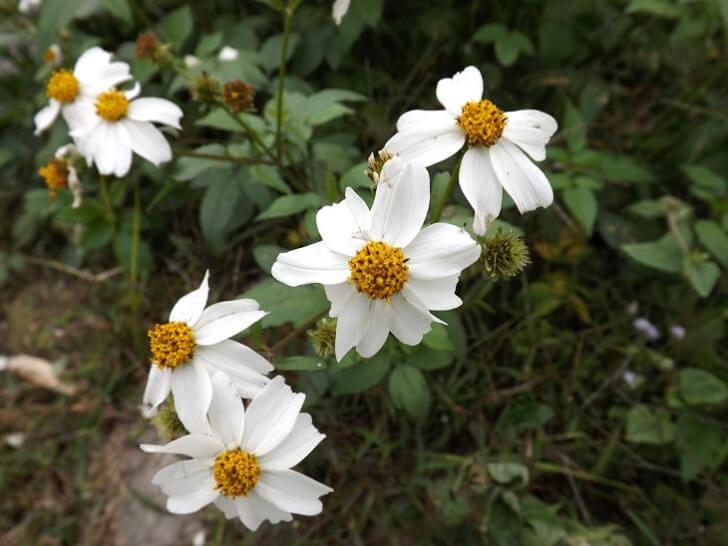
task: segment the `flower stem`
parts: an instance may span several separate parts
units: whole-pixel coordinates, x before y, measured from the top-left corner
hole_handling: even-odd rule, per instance
[[[136,282],[138,274],[138,264],[139,248],[140,234],[141,212],[139,189],[138,184],[134,182],[134,211],[132,225],[132,234],[130,252],[130,264],[129,275],[132,292],[134,289],[134,285]]]
[[[433,205],[431,216],[431,222],[436,222],[440,220],[444,208],[451,198],[456,182],[457,182],[460,168],[460,160],[458,162],[453,170],[449,181],[441,196],[440,200]]]
[[[107,218],[112,227],[115,222],[115,217],[112,204],[109,193],[107,179],[105,175],[100,175],[99,182],[99,192],[106,214]]]
[[[283,131],[282,133],[284,99],[283,97],[285,85],[284,81],[286,69],[287,53],[294,9],[293,5],[290,3],[283,11],[284,20],[283,37],[279,66],[278,81],[277,108],[276,143],[277,156],[279,161],[283,154]]]

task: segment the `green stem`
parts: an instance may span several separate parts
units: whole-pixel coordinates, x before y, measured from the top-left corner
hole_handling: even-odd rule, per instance
[[[283,97],[285,85],[284,82],[285,77],[287,53],[294,9],[290,2],[287,7],[283,10],[284,20],[283,39],[279,64],[278,83],[277,106],[276,143],[277,156],[279,161],[283,154],[283,135],[282,131],[283,121]]]
[[[112,204],[109,193],[107,179],[105,175],[100,175],[99,192],[106,214],[109,223],[113,226],[115,222],[115,217]]]
[[[261,164],[272,165],[276,165],[275,162],[263,159],[246,157],[241,157],[225,155],[203,153],[192,151],[175,149],[174,151],[175,155],[186,157],[233,162],[238,164],[251,165]]]
[[[460,167],[460,162],[459,160],[453,171],[446,187],[439,201],[433,205],[431,216],[431,222],[436,222],[440,220],[444,208],[451,198],[456,183],[458,179]]]

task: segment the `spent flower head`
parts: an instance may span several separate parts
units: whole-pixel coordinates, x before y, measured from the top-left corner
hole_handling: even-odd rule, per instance
[[[507,278],[515,276],[523,270],[530,262],[529,250],[523,239],[519,236],[508,231],[501,230],[483,243],[483,259],[485,275],[495,278]]]
[[[223,100],[226,106],[233,112],[238,113],[248,109],[253,103],[255,92],[251,86],[240,80],[234,80],[225,83],[223,87]]]
[[[336,319],[323,317],[316,323],[316,329],[308,331],[308,335],[310,339],[315,353],[323,358],[327,358],[334,355],[336,334]]]
[[[190,87],[190,92],[194,101],[204,104],[215,104],[220,100],[221,94],[220,83],[214,78],[205,72],[204,72],[192,80]]]

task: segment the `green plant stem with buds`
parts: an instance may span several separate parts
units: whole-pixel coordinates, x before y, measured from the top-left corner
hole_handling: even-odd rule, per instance
[[[433,204],[431,215],[431,222],[436,222],[440,220],[444,208],[449,201],[451,197],[458,179],[461,161],[460,159],[453,170],[449,181],[439,201]]]

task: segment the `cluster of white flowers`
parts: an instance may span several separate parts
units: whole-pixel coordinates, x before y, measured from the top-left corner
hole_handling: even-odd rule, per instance
[[[310,453],[325,437],[313,426],[311,416],[300,412],[306,395],[293,392],[280,375],[270,380],[266,375],[274,369],[267,360],[245,345],[229,339],[266,315],[254,300],[244,299],[222,302],[206,307],[209,289],[207,273],[200,287],[179,299],[170,312],[169,322],[155,325],[149,332],[152,360],[144,398],[145,414],[152,415],[171,392],[177,416],[189,433],[163,446],[145,444],[140,447],[147,452],[180,454],[189,458],[162,468],[151,480],[168,496],[167,508],[171,513],[185,514],[194,512],[213,502],[229,519],[238,518],[248,529],[255,530],[265,520],[275,523],[292,520],[292,514],[315,515],[322,511],[321,497],[333,489],[291,469]],[[246,408],[242,399],[251,399]]]
[[[379,157],[384,164],[376,175],[376,193],[371,210],[351,188],[347,188],[345,200],[317,211],[316,222],[322,241],[279,255],[272,269],[272,275],[279,281],[292,286],[321,283],[331,304],[330,317],[337,317],[335,352],[339,362],[353,346],[363,357],[371,357],[382,348],[390,332],[403,343],[416,346],[431,328],[431,322],[443,323],[430,312],[454,309],[463,303],[454,292],[461,272],[479,258],[481,248],[464,229],[448,223],[436,222],[422,229],[430,204],[430,181],[426,167],[448,158],[467,144],[459,175],[460,186],[475,212],[473,231],[482,236],[492,221],[500,214],[503,188],[509,193],[521,212],[550,205],[553,199],[552,189],[544,174],[527,158],[524,152],[537,161],[546,158],[545,147],[558,125],[550,115],[534,110],[504,112],[482,96],[484,85],[482,75],[476,67],[470,66],[450,78],[440,80],[435,93],[446,110],[438,111],[413,110],[401,115],[397,124],[398,131],[386,144]],[[369,164],[377,165],[373,156]]]
[[[36,134],[40,134],[51,126],[61,114],[68,126],[70,135],[78,151],[90,166],[95,164],[99,174],[106,175],[125,176],[131,167],[132,151],[156,165],[171,160],[172,154],[169,144],[154,122],[179,129],[183,111],[169,100],[158,98],[138,98],[141,89],[137,82],[131,89],[120,89],[119,85],[131,82],[132,77],[128,63],[112,61],[112,54],[98,47],[92,47],[79,57],[73,70],[59,69],[53,72],[46,86],[46,94],[49,100],[48,105],[38,112],[34,119]]]

